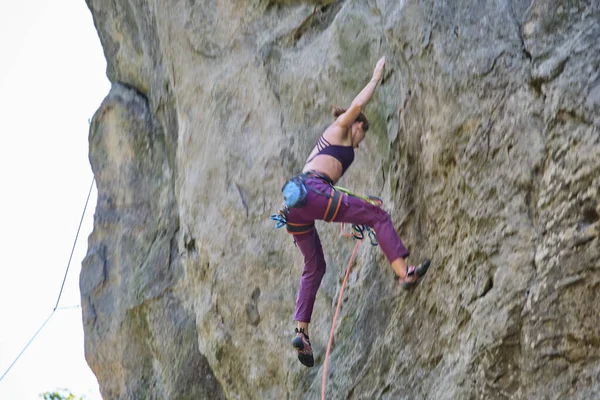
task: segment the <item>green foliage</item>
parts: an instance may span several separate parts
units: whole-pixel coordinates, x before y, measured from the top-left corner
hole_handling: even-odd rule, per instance
[[[82,397],[78,397],[68,391],[68,390],[64,389],[63,390],[52,392],[47,392],[40,394],[40,397],[44,400],[84,400],[84,398]]]

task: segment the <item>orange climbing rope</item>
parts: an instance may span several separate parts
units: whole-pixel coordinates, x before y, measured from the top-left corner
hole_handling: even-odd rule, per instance
[[[358,248],[362,240],[358,238],[349,261],[341,288],[336,309],[333,320],[328,342],[323,368],[322,387],[321,396],[322,400],[325,400],[327,373],[328,360],[333,339],[334,332],[337,319],[341,305],[342,300],[344,291],[349,275],[352,264],[357,253]],[[344,228],[344,223],[341,227],[343,236],[353,236],[353,234],[349,234],[345,233]]]

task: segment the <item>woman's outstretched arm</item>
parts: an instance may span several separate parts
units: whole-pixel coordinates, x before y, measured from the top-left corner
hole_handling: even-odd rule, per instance
[[[376,87],[381,79],[383,70],[385,63],[385,57],[383,57],[378,60],[371,80],[359,94],[355,97],[347,111],[338,117],[337,124],[346,129],[349,128],[363,110],[366,105],[374,93]]]

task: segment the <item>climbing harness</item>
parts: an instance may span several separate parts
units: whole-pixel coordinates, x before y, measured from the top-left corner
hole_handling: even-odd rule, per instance
[[[290,208],[301,208],[306,204],[308,191],[309,190],[326,197],[330,198],[326,212],[323,219],[327,222],[331,222],[339,210],[341,203],[342,197],[341,193],[335,191],[332,180],[324,174],[314,171],[309,171],[293,177],[286,181],[281,190],[284,201],[281,208],[277,213],[270,216],[270,219],[276,221],[276,229],[286,226],[287,232],[291,234],[301,234],[310,232],[314,227],[314,222],[302,224],[288,222],[287,218]],[[316,177],[325,181],[332,187],[332,193],[328,194],[321,191],[305,185],[305,180],[310,177]]]
[[[294,223],[287,221],[287,214],[289,213],[289,209],[285,203],[284,203],[281,209],[277,213],[270,216],[270,219],[277,222],[275,228],[278,229],[285,226],[288,233],[293,234],[302,234],[310,232],[314,227],[314,221],[310,223],[304,224]]]
[[[343,194],[335,189],[336,188],[332,186],[330,198],[324,215],[323,220],[327,222],[332,222],[335,218],[341,206]]]
[[[327,222],[332,222],[339,212],[344,194],[361,199],[375,206],[380,206],[384,203],[380,198],[373,196],[364,196],[358,195],[345,188],[338,186],[334,186],[332,180],[324,174],[314,171],[308,171],[290,179],[283,185],[282,190],[284,201],[281,208],[277,213],[270,216],[271,220],[276,221],[276,229],[286,226],[287,232],[291,234],[301,234],[310,232],[314,227],[314,222],[303,224],[287,222],[287,218],[290,208],[301,208],[306,204],[307,194],[309,190],[329,198],[328,204],[322,219]],[[378,243],[375,232],[366,225],[352,225],[352,236],[360,240],[365,239],[365,232],[369,237],[370,241],[373,246],[379,245]],[[310,177],[316,177],[325,181],[331,186],[331,191],[329,194],[305,185],[305,180]]]

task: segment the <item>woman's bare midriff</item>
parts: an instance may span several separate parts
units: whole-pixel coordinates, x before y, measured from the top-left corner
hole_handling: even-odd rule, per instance
[[[305,165],[302,172],[313,171],[321,172],[326,175],[333,180],[334,184],[339,180],[342,174],[342,166],[340,162],[335,158],[331,156],[326,154],[322,154],[317,156],[312,160]]]

